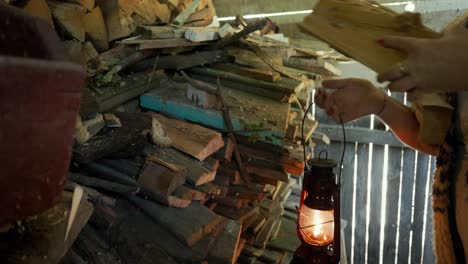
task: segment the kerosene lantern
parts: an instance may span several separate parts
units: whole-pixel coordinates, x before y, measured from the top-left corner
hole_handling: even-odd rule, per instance
[[[338,165],[334,160],[331,160],[327,158],[317,158],[309,160],[304,174],[302,190],[298,215],[297,232],[302,243],[296,251],[292,263],[339,263],[340,256],[339,225],[339,190],[336,176],[332,170]]]

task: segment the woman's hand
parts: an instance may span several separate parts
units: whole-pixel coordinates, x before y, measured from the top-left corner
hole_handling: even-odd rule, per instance
[[[380,113],[385,105],[385,95],[384,91],[377,88],[367,80],[350,78],[352,79],[332,80],[327,80],[322,82],[323,88],[333,89],[332,93],[328,93],[323,89],[318,89],[315,96],[315,102],[318,106],[326,111],[328,115],[332,117],[338,123],[351,121],[368,115]]]
[[[402,92],[409,91],[414,89],[425,93],[468,90],[468,20],[466,16],[451,24],[444,31],[443,37],[436,39],[423,39],[399,37],[387,37],[379,41],[386,47],[396,49],[404,52],[408,54],[406,61],[394,66],[386,72],[382,73],[378,76],[378,82],[390,81],[389,88],[391,91]]]

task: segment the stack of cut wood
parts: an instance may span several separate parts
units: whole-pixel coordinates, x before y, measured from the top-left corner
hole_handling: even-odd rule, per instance
[[[40,7],[27,8],[28,12],[42,17],[50,11],[51,19],[72,59],[86,67],[89,79],[83,93],[80,114],[77,118],[72,166],[67,187],[94,202],[94,213],[67,257],[84,260],[89,263],[111,263],[118,260],[128,263],[168,263],[197,262],[222,263],[251,262],[286,263],[294,243],[285,248],[294,225],[294,213],[285,211],[283,205],[304,169],[303,143],[310,147],[318,123],[307,116],[302,124],[305,110],[310,104],[315,80],[341,74],[329,61],[344,59],[329,52],[322,52],[289,42],[268,19],[246,23],[240,16],[236,23],[219,26],[211,0],[146,0],[142,1],[106,0],[42,1]],[[74,221],[77,214],[73,213],[69,221],[71,227],[86,221]],[[75,203],[70,211],[76,212],[86,203]],[[113,245],[113,251],[105,250],[108,245]]]

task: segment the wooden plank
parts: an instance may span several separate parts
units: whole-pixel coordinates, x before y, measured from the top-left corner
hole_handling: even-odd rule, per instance
[[[280,74],[276,72],[268,70],[266,70],[237,66],[234,64],[217,64],[213,66],[213,68],[229,72],[236,74],[253,78],[259,80],[274,82],[279,81],[281,78]]]
[[[398,210],[398,206],[400,202],[400,196],[399,192],[401,179],[400,175],[402,168],[402,159],[403,149],[396,147],[389,147],[388,156],[387,192],[384,194],[387,198],[386,209],[386,214],[383,251],[384,252],[383,263],[395,264],[396,255],[396,246],[398,219],[399,212]]]
[[[183,176],[184,175],[188,183],[192,184],[196,186],[204,184],[213,181],[215,177],[219,162],[213,159],[209,158],[202,162],[199,161],[179,151],[172,148],[163,149],[159,148],[150,151],[150,154],[156,155],[157,157],[166,162],[174,164],[180,168]]]
[[[402,182],[402,190],[400,200],[401,200],[400,219],[399,227],[400,227],[399,233],[398,258],[398,263],[408,262],[409,254],[409,241],[412,228],[412,220],[411,222],[413,204],[412,206],[415,166],[415,151],[411,149],[407,148],[404,149],[403,158],[404,161],[402,171],[403,169]]]
[[[149,161],[147,161],[144,166],[142,170],[138,179],[139,184],[156,192],[158,192],[166,196],[170,196],[174,192],[176,188],[184,184],[185,182],[185,178],[180,171],[176,172],[170,170],[160,164]]]
[[[358,160],[356,190],[355,189],[356,195],[355,228],[354,237],[354,263],[365,263],[365,256],[367,247],[366,244],[366,232],[367,234],[366,225],[366,214],[367,212],[366,205],[371,197],[367,197],[368,173],[369,151],[369,144],[358,144],[357,150]],[[353,253],[349,252],[350,256]]]
[[[236,263],[236,256],[237,248],[239,244],[242,227],[242,225],[240,222],[233,220],[228,220],[228,222],[214,244],[207,257],[207,262],[220,263]]]
[[[202,161],[224,146],[224,142],[221,134],[207,128],[198,125],[185,122],[175,119],[171,119],[158,114],[153,114],[153,118],[156,118],[162,125],[164,130],[172,141],[172,146],[177,149],[201,161]]]
[[[96,4],[100,7],[104,15],[105,23],[107,27],[108,37],[109,41],[111,41],[125,37],[129,36],[136,28],[130,14],[127,13],[120,9],[119,0],[96,0]]]
[[[191,247],[213,231],[216,226],[221,222],[222,218],[206,207],[198,203],[193,203],[186,208],[182,209],[176,208],[172,208],[154,203],[138,197],[130,197],[129,200],[147,214],[157,223],[166,228],[172,234],[188,246]]]
[[[253,174],[262,178],[268,178],[274,180],[282,181],[284,182],[288,182],[289,178],[287,174],[282,171],[277,171],[270,169],[258,166],[253,165],[249,163],[245,165],[246,169],[249,174]]]
[[[428,167],[430,160],[429,156],[418,151],[417,158],[417,164],[415,186],[414,209],[414,213],[413,215],[414,219],[412,227],[413,227],[412,245],[411,252],[411,261],[414,262],[420,261],[423,255],[422,240],[423,234],[425,231],[423,228],[423,221],[426,216],[424,215],[426,196],[430,195],[430,187],[428,190],[427,185],[431,181],[428,181]]]
[[[369,241],[373,241],[368,246],[368,261],[371,263],[378,263],[380,258],[380,236],[381,228],[385,228],[381,224],[380,219],[381,221],[382,195],[383,174],[384,158],[384,146],[374,144],[373,146],[371,172],[371,177],[370,216],[371,221],[369,227]]]

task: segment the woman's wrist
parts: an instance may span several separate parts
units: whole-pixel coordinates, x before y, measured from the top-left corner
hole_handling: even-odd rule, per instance
[[[376,105],[372,114],[379,116],[383,113],[387,105],[388,97],[387,99],[388,95],[382,89],[376,88],[378,89],[376,99]]]

